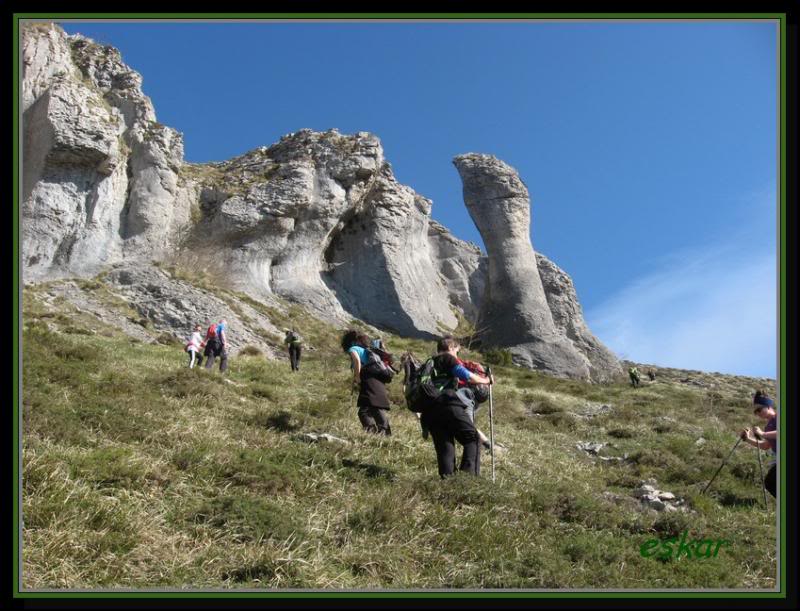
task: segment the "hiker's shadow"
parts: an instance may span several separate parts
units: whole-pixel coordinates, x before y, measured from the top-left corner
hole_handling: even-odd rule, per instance
[[[391,481],[395,480],[397,476],[396,472],[389,468],[369,463],[361,462],[346,458],[341,460],[343,466],[361,471],[367,478],[382,478]]]

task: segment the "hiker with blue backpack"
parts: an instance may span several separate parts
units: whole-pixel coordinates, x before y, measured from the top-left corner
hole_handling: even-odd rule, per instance
[[[220,372],[223,373],[227,370],[228,353],[227,348],[227,321],[223,318],[217,323],[210,324],[207,330],[205,341],[206,345],[205,350],[206,362],[205,369],[212,369],[215,361],[216,357],[220,357]]]
[[[451,475],[456,471],[455,441],[464,447],[459,470],[478,476],[480,472],[481,437],[473,421],[472,415],[475,408],[475,395],[472,385],[492,385],[493,379],[490,372],[483,374],[471,372],[459,362],[457,354],[461,347],[455,338],[449,336],[440,339],[437,345],[438,354],[424,363],[413,375],[406,392],[409,409],[421,413],[421,424],[432,436],[437,458],[438,471],[441,479]],[[467,384],[459,389],[459,379]]]
[[[390,404],[385,384],[391,381],[394,372],[372,348],[371,350],[368,335],[349,329],[342,337],[341,344],[343,351],[350,356],[353,375],[353,390],[358,389],[357,403],[358,408],[358,417],[365,431],[378,434],[391,435],[391,430],[388,414]]]

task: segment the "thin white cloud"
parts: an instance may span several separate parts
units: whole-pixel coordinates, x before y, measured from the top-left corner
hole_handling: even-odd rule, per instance
[[[740,235],[736,240],[691,251],[684,251],[660,260],[653,272],[639,279],[589,312],[586,317],[591,330],[617,354],[634,361],[679,368],[745,375],[775,377],[777,362],[777,304],[776,255],[768,249],[754,250],[754,239],[739,241]]]

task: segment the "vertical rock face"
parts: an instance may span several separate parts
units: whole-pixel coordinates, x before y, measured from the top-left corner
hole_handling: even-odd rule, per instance
[[[558,375],[585,379],[606,377],[602,366],[593,366],[589,355],[581,351],[567,336],[564,328],[555,324],[530,238],[530,203],[528,191],[515,170],[491,155],[467,154],[455,157],[454,163],[462,179],[464,199],[470,214],[481,234],[487,249],[488,259],[487,284],[480,307],[477,324],[481,339],[489,345],[509,348],[516,363]],[[557,308],[559,315],[564,310]]]
[[[172,246],[175,227],[188,219],[188,199],[178,186],[178,170],[183,160],[182,139],[176,131],[156,123],[151,101],[141,92],[141,77],[123,63],[116,48],[101,46],[81,36],[69,36],[52,24],[39,23],[22,26],[23,94],[23,141],[22,238],[26,281],[66,274],[90,274],[124,258],[156,256]]]
[[[303,130],[284,137],[277,145],[262,148],[215,167],[197,180],[201,183],[200,207],[202,219],[191,233],[192,251],[218,260],[235,287],[260,297],[273,293],[306,305],[324,317],[345,322],[355,317],[405,334],[427,336],[456,325],[446,290],[431,263],[427,236],[431,202],[395,181],[378,139],[365,131],[349,137],[332,130],[323,133]]]
[[[454,305],[461,310],[464,316],[471,321],[477,320],[478,308],[484,293],[487,271],[487,258],[476,244],[463,241],[455,237],[443,226],[435,221],[430,221],[428,229],[428,238],[433,262],[436,267]]]

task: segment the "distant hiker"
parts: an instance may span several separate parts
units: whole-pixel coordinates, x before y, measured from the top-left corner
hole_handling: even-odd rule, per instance
[[[286,329],[286,334],[284,342],[287,347],[292,371],[299,371],[299,365],[302,348],[302,337],[293,329]]]
[[[628,371],[631,381],[632,386],[635,388],[640,385],[640,375],[637,368],[633,365]]]
[[[212,369],[215,361],[216,357],[220,357],[220,372],[224,373],[227,369],[228,352],[227,349],[227,337],[226,333],[227,327],[227,321],[223,318],[217,323],[212,323],[207,329],[205,341],[206,345],[205,350],[205,355],[207,358],[205,369]]]
[[[655,381],[656,377],[656,375],[653,369],[651,367],[649,370],[648,368],[647,374],[651,382]]]
[[[365,431],[378,434],[391,435],[391,430],[388,414],[390,404],[387,392],[384,384],[387,379],[391,379],[391,370],[387,369],[388,373],[383,373],[375,359],[380,360],[369,348],[369,339],[367,335],[350,329],[342,336],[341,344],[343,351],[349,355],[353,372],[353,384],[359,391],[357,400],[358,412],[358,417]]]
[[[371,343],[371,348],[378,350],[385,350],[384,345],[382,340],[380,337],[373,339]]]
[[[196,324],[191,334],[185,349],[189,356],[189,369],[193,368],[196,363],[199,368],[202,364],[203,358],[201,351],[204,345],[201,333],[202,328],[200,324]]]
[[[744,429],[740,434],[745,442],[760,449],[769,450],[772,456],[768,465],[770,467],[764,479],[764,487],[772,496],[776,498],[776,474],[777,452],[777,413],[773,400],[766,395],[763,391],[759,391],[754,398],[754,414],[766,421],[765,428],[755,427],[751,429]]]
[[[459,363],[457,356],[460,346],[456,339],[448,336],[440,339],[437,345],[438,353],[433,362],[437,375],[442,377],[442,390],[437,400],[422,411],[421,421],[433,438],[437,459],[439,475],[443,478],[454,473],[456,468],[455,440],[463,446],[462,459],[458,469],[476,475],[480,475],[480,436],[467,410],[471,409],[474,413],[475,396],[473,390],[468,386],[458,389],[458,380],[462,380],[469,384],[492,384],[491,378],[470,371]]]

